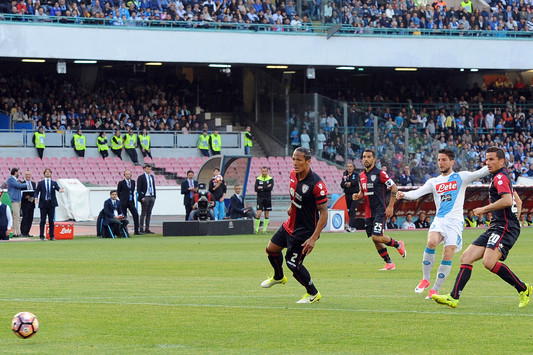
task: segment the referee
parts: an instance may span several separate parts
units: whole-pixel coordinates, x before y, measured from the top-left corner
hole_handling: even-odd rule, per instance
[[[344,191],[349,218],[349,222],[346,231],[351,232],[356,232],[355,223],[355,217],[358,204],[358,201],[354,201],[352,198],[353,194],[360,192],[359,183],[359,174],[355,172],[353,163],[348,162],[340,184]]]
[[[257,194],[257,215],[255,221],[255,228],[254,233],[257,234],[259,229],[262,211],[265,211],[264,218],[263,229],[263,233],[266,233],[269,222],[269,213],[272,209],[271,194],[274,184],[274,179],[268,174],[269,168],[267,167],[261,167],[261,175],[256,178],[255,185],[254,189]]]

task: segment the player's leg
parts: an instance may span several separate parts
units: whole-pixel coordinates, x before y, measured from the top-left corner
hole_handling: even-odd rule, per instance
[[[274,270],[274,276],[262,282],[261,286],[265,288],[269,288],[276,284],[283,284],[287,282],[287,278],[284,276],[283,269],[283,259],[282,250],[286,247],[288,234],[282,226],[273,236],[266,247],[266,252],[268,255],[268,259]]]
[[[431,271],[435,261],[435,250],[437,245],[443,240],[443,236],[438,232],[429,232],[428,234],[426,247],[423,254],[422,268],[423,270],[423,278],[415,289],[415,293],[422,293],[425,289],[429,287],[430,283],[430,277]]]
[[[452,290],[449,295],[433,295],[432,297],[437,303],[449,306],[449,307],[453,308],[457,307],[461,293],[468,282],[471,276],[473,264],[474,262],[483,258],[485,247],[481,245],[471,244],[461,256],[461,265]],[[482,245],[485,233],[473,241]]]
[[[386,245],[395,247],[403,258],[407,257],[406,256],[406,252],[405,247],[403,241],[397,241],[390,237],[383,234],[383,229],[386,224],[386,218],[384,214],[378,214],[374,220],[373,236],[373,240]]]
[[[492,233],[487,244],[487,247],[483,256],[483,263],[486,268],[497,275],[516,289],[520,296],[520,302],[519,307],[524,307],[529,303],[529,299],[532,289],[532,287],[520,280],[508,266],[502,262],[506,259],[510,249],[511,249],[517,239],[520,231],[512,229],[508,231],[504,231],[503,234]]]
[[[303,253],[302,241],[294,239],[289,241],[285,258],[286,263],[288,267],[292,272],[294,277],[306,290],[306,294],[296,303],[312,303],[320,299],[321,295],[315,286],[308,270],[304,267],[303,263],[305,256]]]
[[[441,263],[437,271],[437,276],[435,280],[434,284],[429,293],[428,298],[429,300],[433,294],[438,294],[438,293],[451,271],[452,265],[452,258],[456,251],[457,247],[454,245],[448,245],[444,247],[443,252]]]

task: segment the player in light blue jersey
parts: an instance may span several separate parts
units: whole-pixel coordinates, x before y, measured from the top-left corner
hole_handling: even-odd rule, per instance
[[[453,168],[455,161],[455,153],[448,149],[441,149],[438,153],[438,164],[441,175],[430,179],[421,187],[412,191],[397,193],[397,199],[415,200],[427,194],[432,193],[436,207],[436,215],[428,233],[428,240],[423,256],[423,278],[415,289],[415,293],[421,293],[430,286],[430,275],[435,259],[435,250],[437,245],[444,243],[442,260],[437,272],[437,278],[426,299],[431,299],[432,295],[437,294],[451,270],[453,254],[462,250],[462,234],[464,226],[463,217],[463,208],[466,188],[472,182],[489,174],[488,168],[484,167],[474,172],[463,171],[454,173]]]

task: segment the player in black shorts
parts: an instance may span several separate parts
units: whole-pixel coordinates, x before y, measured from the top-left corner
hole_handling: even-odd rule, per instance
[[[327,190],[325,185],[317,174],[310,169],[311,151],[307,148],[297,147],[292,156],[294,169],[290,175],[290,191],[291,205],[287,211],[289,217],[272,237],[266,249],[270,263],[274,269],[273,277],[262,282],[261,287],[268,288],[278,284],[284,284],[288,281],[283,272],[283,260],[282,249],[287,248],[285,259],[287,265],[296,280],[305,287],[307,292],[297,303],[312,303],[320,300],[321,294],[316,288],[307,269],[303,265],[303,259],[312,252],[314,246],[327,222]]]
[[[463,253],[461,257],[461,265],[451,295],[433,295],[432,297],[437,303],[456,308],[463,290],[470,278],[474,262],[483,259],[483,266],[497,275],[516,289],[519,294],[519,308],[525,307],[529,303],[531,293],[533,289],[531,285],[523,282],[512,272],[508,266],[502,263],[507,257],[510,250],[520,235],[520,227],[518,219],[522,203],[519,197],[513,189],[506,169],[505,152],[499,147],[489,147],[486,151],[486,164],[491,174],[491,180],[489,191],[490,204],[473,210],[476,217],[492,211],[492,218],[489,229],[478,237]]]
[[[365,149],[363,153],[363,164],[365,169],[360,175],[360,181],[361,191],[353,196],[353,200],[359,200],[364,198],[365,208],[365,224],[367,236],[371,237],[379,254],[386,263],[385,267],[379,270],[394,270],[395,266],[392,262],[387,250],[386,246],[391,246],[395,247],[403,258],[407,255],[403,241],[397,241],[390,237],[383,234],[383,230],[386,224],[386,219],[392,217],[398,189],[394,181],[390,178],[385,170],[380,170],[375,166],[376,156],[373,150]],[[391,188],[391,196],[388,206],[386,203],[386,196],[387,188]]]
[[[356,232],[355,223],[355,218],[357,207],[359,202],[353,200],[352,196],[360,191],[359,184],[359,174],[355,170],[354,165],[351,161],[346,164],[346,169],[344,173],[340,184],[342,189],[344,190],[346,203],[349,219],[348,226],[345,230],[349,232]]]
[[[254,231],[257,235],[259,228],[262,211],[265,211],[264,218],[263,229],[263,233],[266,233],[269,222],[269,213],[272,209],[271,192],[274,186],[274,180],[268,173],[269,169],[265,166],[261,168],[261,175],[256,178],[255,186],[254,188],[257,195],[257,213],[255,221],[255,227]]]

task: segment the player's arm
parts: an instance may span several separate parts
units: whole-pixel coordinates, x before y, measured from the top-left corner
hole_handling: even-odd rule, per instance
[[[514,200],[516,204],[517,212],[516,210],[517,218],[520,218],[522,206],[522,201],[515,189],[513,192],[513,194]]]
[[[478,179],[482,178],[490,174],[487,166],[485,166],[473,172],[460,172],[460,175],[466,174],[467,175],[463,178],[467,184],[469,184],[474,181]]]
[[[390,187],[391,191],[390,200],[385,212],[387,218],[391,218],[394,213],[394,205],[396,201],[396,196],[398,192],[398,188],[396,184],[393,183]]]
[[[257,178],[254,185],[254,190],[256,193],[259,192],[259,189],[262,188],[259,184],[259,180]]]
[[[273,178],[269,180],[268,181],[267,185],[264,189],[264,191],[269,192],[273,190],[274,184],[274,180]]]
[[[327,222],[328,211],[327,208],[327,203],[324,203],[317,206],[319,213],[319,219],[316,226],[315,230],[311,237],[302,244],[303,248],[303,254],[306,255],[310,254],[314,247],[314,246]]]
[[[424,185],[419,188],[415,190],[407,191],[408,192],[399,191],[397,192],[396,197],[398,200],[402,199],[411,200],[415,200],[427,194],[432,192],[432,189],[430,180],[428,180]]]
[[[509,193],[505,193],[501,195],[500,194],[500,199],[488,205],[474,209],[473,211],[475,215],[479,217],[481,215],[491,211],[505,209],[503,208],[511,207],[513,204],[513,195]]]

